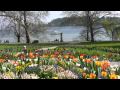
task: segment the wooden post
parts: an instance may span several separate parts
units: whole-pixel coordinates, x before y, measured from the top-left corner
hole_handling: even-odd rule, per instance
[[[60,42],[63,42],[63,35],[62,37],[63,33],[60,33]]]

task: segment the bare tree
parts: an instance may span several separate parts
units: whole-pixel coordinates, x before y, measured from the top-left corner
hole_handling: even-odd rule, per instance
[[[89,38],[89,37],[92,38],[90,39],[92,43],[93,42],[95,41],[94,38],[94,30],[99,29],[104,27],[95,27],[97,26],[97,22],[98,24],[102,18],[106,16],[111,14],[111,12],[109,11],[65,11],[64,13],[70,16],[72,15],[76,15],[75,14],[79,16],[85,16],[86,17],[85,20],[84,26],[87,28],[86,33],[87,33],[86,35],[87,37],[86,39],[88,42]],[[90,36],[89,35],[90,32]]]
[[[18,44],[21,40],[20,39],[23,35],[23,29],[21,25],[22,23],[22,14],[21,16],[20,11],[18,16],[16,16],[20,19],[19,20],[11,19],[12,18],[8,18],[6,19],[10,22],[9,23],[7,27],[11,29],[13,29],[14,33],[17,38],[17,40]]]
[[[41,19],[41,18],[48,15],[48,12],[46,11],[1,11],[0,14],[0,16],[3,16],[11,19],[17,22],[24,28],[26,37],[26,43],[30,43],[30,38],[29,31],[31,23],[37,23],[42,20]],[[20,16],[22,17],[19,17]]]

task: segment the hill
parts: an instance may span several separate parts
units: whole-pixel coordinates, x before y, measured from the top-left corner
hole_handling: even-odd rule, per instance
[[[58,18],[53,20],[46,25],[48,26],[84,26],[85,21],[85,17],[73,16],[72,17],[68,17]],[[100,24],[101,22],[102,21],[106,19],[111,19],[113,21],[120,23],[120,18],[118,17],[109,17],[105,18],[102,18],[99,22],[98,20],[97,25],[102,25]]]

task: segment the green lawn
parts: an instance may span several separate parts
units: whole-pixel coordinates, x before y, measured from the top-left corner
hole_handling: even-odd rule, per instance
[[[46,43],[32,44],[0,44],[0,48],[3,47],[23,47],[24,45],[28,47],[44,47],[57,46],[64,46],[62,47],[66,46],[64,47],[68,46],[66,47],[70,46],[77,47],[81,46],[79,47],[84,46],[94,46],[95,47],[100,46],[104,47],[103,46],[111,47],[115,47],[120,48],[120,41],[103,41],[105,42],[102,41],[100,42],[93,42],[95,43],[87,42],[73,43]]]

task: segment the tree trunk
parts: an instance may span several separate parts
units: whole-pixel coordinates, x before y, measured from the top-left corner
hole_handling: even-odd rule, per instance
[[[94,42],[94,35],[92,25],[90,25],[90,29],[91,35],[91,42]]]
[[[30,43],[30,37],[28,31],[28,26],[26,18],[26,11],[24,11],[24,26],[26,37],[26,43]]]
[[[112,30],[112,41],[114,41],[114,32]]]
[[[94,42],[94,38],[93,27],[93,23],[92,18],[90,14],[90,11],[87,11],[87,15],[88,27],[90,31],[91,37],[91,42]],[[88,33],[88,35],[89,35],[89,34]]]
[[[26,43],[30,43],[30,38],[27,30],[25,30],[26,36]]]
[[[86,41],[89,41],[89,11],[84,12],[86,13],[86,25],[87,31],[86,34],[87,32]]]
[[[86,26],[87,30],[86,34],[87,32],[86,41],[87,41],[91,40],[89,39],[90,37],[89,38],[90,26],[90,11],[85,11],[86,17]]]
[[[87,32],[86,41],[89,41],[89,28],[87,26]]]
[[[20,40],[20,36],[17,36],[17,41],[19,44]]]

